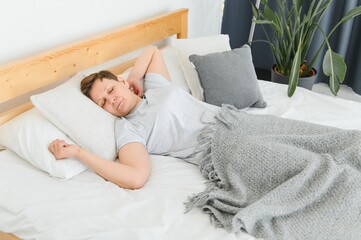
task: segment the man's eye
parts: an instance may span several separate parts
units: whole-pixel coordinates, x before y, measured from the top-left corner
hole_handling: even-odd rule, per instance
[[[113,90],[113,88],[110,88],[109,92],[110,94]]]

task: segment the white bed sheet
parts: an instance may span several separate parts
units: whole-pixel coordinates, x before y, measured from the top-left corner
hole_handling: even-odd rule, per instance
[[[148,182],[142,190],[124,190],[111,183],[106,181],[91,171],[87,171],[68,181],[64,181],[50,177],[26,162],[10,150],[0,151],[0,231],[11,232],[23,239],[57,240],[76,239],[158,239],[193,239],[216,240],[223,239],[227,240],[240,239],[249,240],[254,239],[250,235],[240,232],[236,234],[228,233],[223,229],[213,227],[208,216],[198,211],[194,211],[184,214],[184,203],[191,194],[204,190],[204,180],[198,172],[197,167],[175,158],[158,156],[151,156],[152,168],[152,173]]]
[[[264,98],[268,105],[263,109],[251,108],[246,110],[247,112],[255,114],[269,114],[287,118],[299,120],[346,129],[356,129],[361,130],[361,103],[358,102],[326,95],[315,92],[299,87],[291,98],[287,96],[288,85],[274,83],[267,81],[259,80],[259,85]]]
[[[197,167],[175,158],[158,156],[151,156],[152,172],[149,181],[143,189],[134,191],[122,189],[113,184],[106,181],[91,171],[87,171],[69,181],[63,181],[53,178],[33,167],[9,150],[0,152],[0,231],[11,232],[25,239],[161,239],[255,239],[242,231],[235,234],[228,233],[223,229],[216,229],[211,224],[208,216],[197,209],[184,215],[184,203],[187,197],[204,189],[204,179],[198,171]],[[282,117],[301,120],[348,129],[361,129],[361,103],[351,101],[323,95],[299,88],[291,99],[287,95],[287,86],[260,80],[259,84],[264,97],[269,105],[264,109],[246,109],[247,112],[257,114],[270,114]]]

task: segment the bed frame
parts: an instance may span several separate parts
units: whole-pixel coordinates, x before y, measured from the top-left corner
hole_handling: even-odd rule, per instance
[[[56,84],[72,76],[77,72],[88,68],[154,43],[158,42],[174,35],[178,38],[187,38],[188,26],[188,9],[181,9],[161,15],[124,27],[81,41],[57,48],[29,58],[23,59],[0,66],[0,125],[33,107],[28,97],[35,92],[39,92],[47,86]],[[134,59],[126,62],[110,70],[118,74],[133,65]],[[0,232],[0,240],[14,240],[18,238],[13,235]],[[19,98],[26,100],[19,103]]]

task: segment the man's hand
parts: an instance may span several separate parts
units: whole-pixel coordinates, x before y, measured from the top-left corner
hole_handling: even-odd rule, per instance
[[[143,95],[143,91],[144,91],[143,87],[143,83],[142,80],[138,79],[132,81],[129,79],[127,80],[129,84],[129,88],[132,92],[140,97],[144,96]]]
[[[79,151],[80,146],[73,144],[68,144],[63,140],[62,140],[57,139],[50,143],[50,144],[48,148],[50,152],[54,155],[57,160],[61,159],[72,158],[76,157]]]

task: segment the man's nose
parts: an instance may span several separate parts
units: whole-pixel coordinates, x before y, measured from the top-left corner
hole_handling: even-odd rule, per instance
[[[109,97],[108,95],[107,101],[111,103],[113,103],[115,101],[116,97],[111,95]]]

